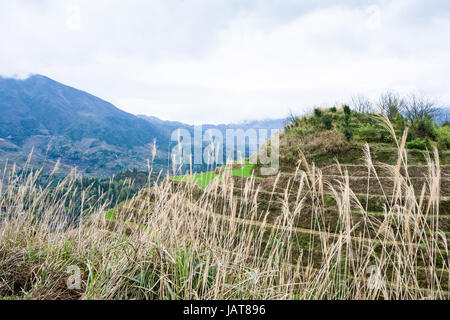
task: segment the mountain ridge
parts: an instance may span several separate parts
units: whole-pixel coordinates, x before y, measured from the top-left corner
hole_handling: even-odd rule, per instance
[[[33,75],[25,79],[17,79],[0,77],[0,165],[5,165],[7,160],[20,165],[26,163],[29,153],[33,152],[33,166],[38,167],[45,166],[50,167],[58,163],[67,170],[72,167],[96,176],[107,176],[118,172],[126,168],[143,170],[147,170],[147,160],[152,158],[152,147],[155,140],[157,144],[156,167],[160,168],[169,167],[167,162],[172,131],[181,127],[192,131],[193,126],[176,121],[167,121],[152,117],[143,118],[124,111],[104,100],[89,93],[63,84],[43,75]],[[217,128],[222,131],[230,127],[246,129],[248,126],[265,123],[251,120],[245,125],[234,124],[224,125],[205,125],[204,129]],[[274,129],[281,129],[284,125],[283,120],[270,120],[279,127]]]
[[[112,104],[102,99],[83,91],[62,84],[42,75],[34,75],[26,79],[18,80],[0,78],[0,111],[3,119],[7,119],[8,124],[1,120],[0,137],[12,134],[12,141],[21,144],[21,132],[14,130],[13,126],[23,129],[31,134],[36,133],[48,133],[52,135],[66,134],[71,135],[74,140],[98,135],[101,130],[106,131],[100,136],[107,142],[114,145],[129,146],[143,145],[151,141],[154,136],[158,137],[158,132],[141,119],[116,107]],[[128,125],[126,139],[121,135],[123,127]],[[114,125],[114,130],[110,129]]]

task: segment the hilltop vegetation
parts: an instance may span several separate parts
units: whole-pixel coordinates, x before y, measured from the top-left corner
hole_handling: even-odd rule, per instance
[[[309,161],[313,161],[318,165],[325,165],[333,163],[336,158],[342,163],[363,163],[363,147],[367,142],[370,146],[374,160],[393,164],[397,159],[397,152],[398,148],[392,135],[391,129],[387,127],[382,115],[373,108],[360,111],[351,108],[347,105],[343,105],[339,108],[316,108],[312,114],[301,117],[292,116],[290,122],[286,127],[282,136],[280,146],[280,159],[283,169],[291,171],[300,157],[300,151],[304,153]],[[391,99],[395,98],[396,102],[391,101],[384,111],[389,119],[396,136],[401,136],[405,129],[409,129],[406,139],[406,147],[410,164],[425,164],[426,160],[423,151],[431,151],[434,147],[438,148],[441,164],[450,163],[450,155],[448,151],[450,143],[450,127],[447,121],[440,126],[433,118],[433,109],[424,107],[425,102],[416,97],[415,105],[410,107],[411,111],[402,109],[405,102],[398,97],[391,95]]]

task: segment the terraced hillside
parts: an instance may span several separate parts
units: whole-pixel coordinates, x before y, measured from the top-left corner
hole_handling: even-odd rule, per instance
[[[369,144],[359,152],[364,156],[353,163],[345,164],[335,163],[318,167],[313,163],[308,163],[307,156],[297,162],[297,166],[285,165],[279,175],[268,177],[257,177],[258,166],[232,164],[226,175],[216,175],[190,198],[189,203],[207,216],[213,215],[222,221],[231,224],[235,234],[248,232],[249,227],[255,236],[252,241],[259,246],[251,252],[252,259],[271,259],[271,248],[280,246],[286,250],[284,263],[298,269],[315,270],[320,274],[327,265],[335,263],[333,271],[340,280],[362,276],[363,270],[348,272],[357,263],[375,266],[394,296],[409,288],[414,288],[426,296],[436,294],[441,297],[448,297],[449,286],[448,245],[450,238],[450,165],[440,165],[439,161],[448,150],[435,151],[434,155],[421,152],[421,160],[411,156],[413,164],[407,165],[410,153],[406,150],[396,151],[397,161],[388,158],[387,163],[373,162]],[[179,181],[189,182],[188,177],[175,180],[176,190],[185,188]],[[345,252],[339,258],[328,252],[334,247]],[[279,232],[289,234],[288,238],[278,237]],[[214,204],[206,208],[201,206],[205,202]],[[353,257],[355,250],[362,260]],[[394,298],[385,292],[381,296]],[[428,164],[420,164],[424,159]]]
[[[422,207],[437,200],[440,206],[435,214],[425,216],[429,223],[438,218],[439,228],[446,236],[447,242],[450,237],[450,227],[449,223],[450,213],[450,165],[440,167],[440,195],[439,199],[432,199],[436,191],[429,188],[429,174],[433,167],[413,165],[403,169],[399,175],[401,182],[396,183],[393,177],[395,167],[387,165],[383,166],[379,165],[370,169],[362,165],[340,165],[336,164],[322,168],[315,168],[310,172],[299,169],[295,172],[289,173],[283,172],[276,176],[266,178],[230,176],[228,183],[232,185],[234,201],[238,202],[238,207],[249,205],[256,200],[258,208],[258,213],[248,212],[241,217],[245,220],[253,215],[258,220],[263,220],[274,224],[283,214],[283,209],[295,210],[299,199],[303,200],[302,213],[293,218],[293,227],[303,229],[303,232],[309,234],[314,222],[314,204],[317,200],[324,210],[321,223],[321,229],[330,232],[339,229],[337,224],[339,220],[339,204],[336,200],[336,194],[343,188],[348,188],[353,198],[349,204],[351,213],[350,219],[355,225],[367,219],[371,219],[380,223],[389,215],[394,216],[401,213],[392,212],[394,205],[399,201],[403,202],[412,201],[418,202],[422,199]],[[311,183],[311,179],[318,184],[305,187],[306,184]],[[405,194],[405,185],[412,194]],[[354,230],[364,231],[362,226]],[[229,198],[223,198],[223,202],[229,201]],[[319,194],[318,199],[313,196]]]
[[[160,187],[146,190],[141,196],[121,205],[109,220],[108,230],[119,230],[125,225],[128,234],[132,234],[134,229],[146,230],[162,207],[169,203],[178,203],[177,208],[168,219],[176,225],[183,219],[191,242],[193,237],[212,252],[233,267],[239,265],[284,277],[275,281],[284,288],[283,293],[291,297],[387,299],[449,299],[449,285],[448,243],[450,234],[449,221],[450,167],[431,160],[428,165],[405,165],[373,164],[368,156],[367,165],[335,164],[319,168],[302,160],[294,170],[269,177],[256,177],[255,168],[248,164],[231,164],[215,171],[207,183],[197,183],[202,176],[184,176]]]

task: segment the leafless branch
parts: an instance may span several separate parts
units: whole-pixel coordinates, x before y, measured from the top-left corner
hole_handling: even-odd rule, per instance
[[[405,110],[406,106],[406,101],[402,98],[396,93],[392,91],[387,91],[381,95],[379,100],[378,102],[378,106],[380,110],[387,114],[389,118],[392,118],[399,113],[400,113]]]

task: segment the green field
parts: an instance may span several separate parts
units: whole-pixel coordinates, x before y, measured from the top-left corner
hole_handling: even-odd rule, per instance
[[[189,175],[176,176],[171,178],[171,180],[180,181],[184,181],[191,182],[197,184],[200,188],[205,189],[213,180],[217,178],[221,179],[222,174],[217,174],[213,171],[211,172],[201,173]],[[238,177],[245,177],[249,178],[256,177],[252,173],[254,165],[246,162],[242,168],[233,169],[231,172],[231,176]],[[226,166],[221,166],[222,169],[226,168]]]
[[[246,163],[245,163],[243,167],[244,168],[239,168],[232,170],[231,174],[232,176],[241,177],[245,177],[249,178],[256,177],[256,176],[252,174],[252,172],[254,168],[254,164]]]

